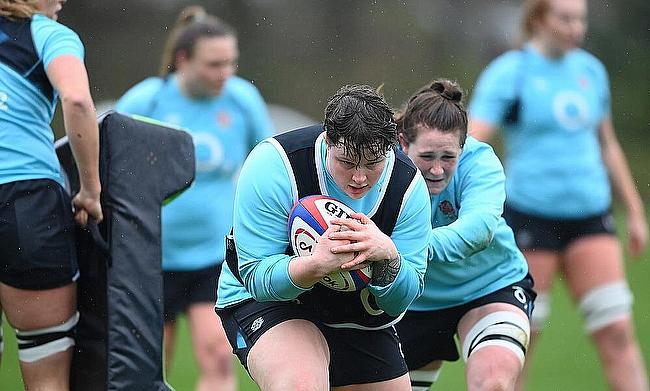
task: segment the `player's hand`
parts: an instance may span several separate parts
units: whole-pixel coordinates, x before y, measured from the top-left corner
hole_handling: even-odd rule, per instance
[[[87,190],[82,187],[78,193],[74,197],[72,201],[74,208],[74,218],[77,223],[82,226],[86,226],[89,217],[93,218],[98,223],[102,221],[103,217],[100,201],[100,191],[92,192]]]
[[[635,258],[639,258],[643,254],[648,242],[648,229],[646,221],[644,217],[641,213],[629,215],[627,219],[628,249],[631,256]]]
[[[398,252],[392,240],[379,229],[370,218],[361,213],[353,213],[349,219],[333,219],[330,223],[348,228],[344,230],[329,233],[329,238],[335,240],[349,240],[349,244],[334,247],[330,250],[335,254],[346,253],[354,254],[354,258],[349,262],[342,265],[340,269],[350,270],[358,269],[367,266],[369,262],[383,261],[387,259],[394,259],[398,257]]]
[[[350,244],[350,240],[340,239],[332,239],[331,234],[340,230],[341,226],[332,223],[329,228],[323,233],[315,246],[312,254],[311,255],[313,259],[312,262],[319,265],[318,275],[321,277],[328,275],[341,269],[341,265],[348,263],[354,258],[354,254],[346,253],[336,253],[332,251],[332,248]]]

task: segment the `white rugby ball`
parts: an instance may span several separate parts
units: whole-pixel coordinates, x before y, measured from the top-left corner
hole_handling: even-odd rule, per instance
[[[301,198],[293,207],[289,215],[288,226],[289,241],[295,254],[301,256],[310,255],[320,237],[327,229],[332,219],[349,217],[355,212],[346,205],[338,200],[327,196],[317,195]],[[345,292],[352,292],[360,290],[367,286],[371,277],[371,270],[369,266],[359,270],[335,272],[323,278],[319,283],[333,290]]]

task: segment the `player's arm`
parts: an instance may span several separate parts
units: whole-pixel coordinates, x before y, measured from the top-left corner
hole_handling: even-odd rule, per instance
[[[492,139],[501,126],[507,108],[517,93],[514,86],[517,77],[521,78],[520,57],[521,53],[509,53],[501,56],[487,66],[478,79],[469,106],[470,121],[469,126],[469,134],[480,141],[488,142]]]
[[[75,218],[80,224],[85,225],[89,214],[99,222],[103,218],[99,200],[101,188],[99,177],[99,133],[96,118],[96,114],[89,87],[89,83],[86,69],[81,59],[76,56],[66,54],[57,57],[50,61],[47,67],[47,74],[50,81],[59,94],[62,106],[65,128],[78,169],[80,180],[80,190],[73,200],[76,209]]]
[[[505,200],[505,177],[501,164],[491,148],[485,144],[468,156],[464,156],[460,163],[456,174],[460,180],[460,207],[458,219],[449,225],[433,228],[431,234],[429,242],[430,261],[443,263],[460,262],[472,255],[484,249],[491,243],[501,215],[503,211],[503,204]]]
[[[629,167],[621,147],[617,139],[611,117],[607,116],[601,123],[599,127],[599,139],[604,163],[607,168],[614,192],[623,204],[627,213],[627,223],[628,247],[630,254],[636,257],[640,256],[643,252],[647,244],[648,238],[648,230],[643,203],[634,183]]]
[[[395,316],[405,311],[408,307],[422,292],[424,288],[424,277],[427,266],[427,240],[430,230],[430,220],[431,212],[429,195],[423,178],[418,174],[405,196],[398,220],[391,236],[393,242],[398,252],[398,263],[394,267],[390,264],[394,260],[388,260],[384,266],[376,261],[373,265],[373,278],[368,288],[375,297],[379,307],[389,314]],[[385,273],[381,276],[375,276],[375,273]]]
[[[262,142],[251,153],[243,165],[238,182],[235,198],[233,227],[239,262],[239,271],[247,290],[258,301],[280,301],[291,300],[310,288],[323,277],[340,268],[341,264],[353,255],[334,255],[330,250],[335,244],[323,234],[311,256],[291,257],[284,253],[289,245],[287,229],[289,212],[293,204],[294,196],[286,167],[279,153],[270,142]]]
[[[489,142],[494,136],[497,131],[498,126],[487,121],[472,117],[471,116],[469,126],[469,134],[480,141]]]

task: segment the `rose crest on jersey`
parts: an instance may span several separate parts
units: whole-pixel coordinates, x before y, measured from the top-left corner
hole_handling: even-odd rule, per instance
[[[444,200],[439,203],[438,207],[442,213],[446,216],[451,219],[455,219],[457,218],[457,214],[456,210],[450,201],[446,200]]]

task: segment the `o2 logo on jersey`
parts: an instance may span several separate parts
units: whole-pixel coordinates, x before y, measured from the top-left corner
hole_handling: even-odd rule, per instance
[[[195,146],[196,156],[196,172],[206,172],[213,171],[221,167],[224,161],[224,149],[220,140],[216,137],[209,133],[202,133],[201,132],[192,134],[193,141]]]
[[[361,290],[360,295],[360,299],[364,308],[368,314],[375,316],[381,315],[385,312],[378,307],[373,296],[369,292],[367,287]]]
[[[587,102],[584,96],[574,91],[562,91],[555,95],[552,104],[554,116],[558,123],[569,131],[576,131],[588,125],[589,119],[589,110]]]
[[[8,107],[6,103],[8,101],[9,97],[5,92],[0,91],[0,110],[5,111],[9,110],[8,109]]]

